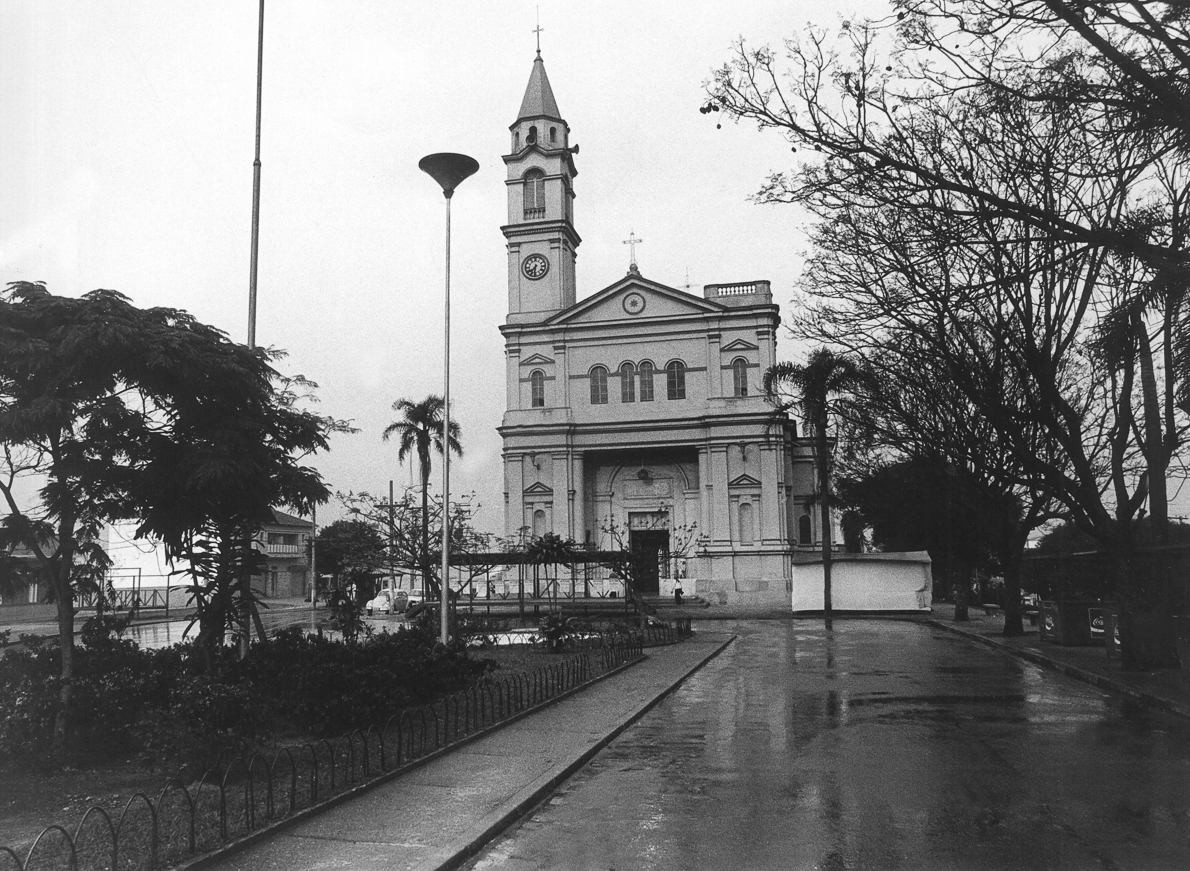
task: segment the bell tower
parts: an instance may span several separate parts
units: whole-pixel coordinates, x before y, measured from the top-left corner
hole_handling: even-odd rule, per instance
[[[539,49],[516,121],[511,126],[511,153],[502,157],[507,167],[508,223],[500,229],[506,237],[508,254],[509,324],[539,322],[576,302],[575,273],[576,250],[581,241],[573,226],[573,179],[577,174],[573,159],[579,148],[569,144],[570,129],[559,113]]]

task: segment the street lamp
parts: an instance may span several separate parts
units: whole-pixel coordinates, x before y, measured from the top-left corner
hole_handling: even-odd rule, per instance
[[[457,186],[480,168],[478,162],[469,156],[453,153],[435,153],[420,159],[418,166],[439,184],[446,200],[445,312],[443,458],[442,568],[440,584],[441,642],[445,645],[449,640],[449,627],[448,616],[450,521],[449,510],[450,424],[451,420],[450,407],[450,210],[451,199]]]

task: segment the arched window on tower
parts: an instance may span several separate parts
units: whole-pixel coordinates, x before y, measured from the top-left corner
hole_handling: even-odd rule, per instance
[[[673,361],[666,365],[667,387],[667,400],[680,400],[686,398],[685,387],[685,365],[680,361]]]
[[[539,369],[535,369],[530,374],[531,407],[536,408],[544,407],[545,403],[544,388],[545,377],[543,371]]]
[[[524,174],[524,219],[544,218],[545,214],[545,202],[544,173],[538,169],[531,169]]]
[[[608,404],[607,379],[607,369],[602,366],[596,366],[591,369],[589,374],[590,384],[590,401],[592,405]]]
[[[746,360],[742,358],[738,358],[732,361],[731,366],[733,377],[733,395],[736,397],[744,397],[748,396],[748,384],[747,375],[748,365]]]
[[[536,126],[530,126],[528,130],[526,139],[528,144],[535,144],[538,138],[538,134]]]
[[[799,544],[805,546],[809,546],[813,544],[812,520],[809,514],[803,514],[799,519]]]
[[[520,132],[516,131],[514,134],[514,152],[519,152],[521,145],[521,141]]]
[[[621,392],[621,402],[626,403],[630,403],[635,401],[635,366],[630,362],[625,362],[620,366]]]
[[[654,401],[654,364],[650,361],[642,361],[639,366],[640,398],[640,402],[650,402]]]
[[[551,126],[549,130],[549,139],[551,144],[556,142],[556,127]]]

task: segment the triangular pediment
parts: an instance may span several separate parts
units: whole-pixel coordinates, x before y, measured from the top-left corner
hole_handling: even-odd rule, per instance
[[[757,487],[761,485],[760,481],[752,476],[745,473],[740,475],[729,482],[729,487]]]
[[[655,317],[669,317],[723,312],[727,308],[718,303],[650,280],[635,274],[629,274],[617,282],[551,317],[545,323],[554,324],[645,320]]]
[[[538,353],[535,353],[520,362],[520,366],[529,365],[554,364],[554,360]]]
[[[758,345],[757,345],[738,338],[720,348],[723,351],[754,350],[758,350]]]
[[[531,494],[552,494],[553,492],[552,488],[541,482],[536,482],[525,489],[524,488],[523,493],[528,495]]]

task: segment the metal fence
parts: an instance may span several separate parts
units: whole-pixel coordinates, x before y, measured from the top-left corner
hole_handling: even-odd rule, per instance
[[[117,815],[95,805],[86,810],[73,832],[58,824],[45,827],[22,858],[12,849],[0,846],[0,871],[117,871],[167,868],[216,849],[378,777],[412,763],[451,744],[547,702],[618,667],[641,660],[644,646],[671,643],[691,634],[688,619],[681,626],[654,626],[642,633],[624,635],[538,669],[500,679],[489,678],[432,704],[406,710],[375,726],[351,732],[335,740],[324,739],[232,761],[193,779],[183,772],[167,781],[154,798],[140,791],[131,797]]]

